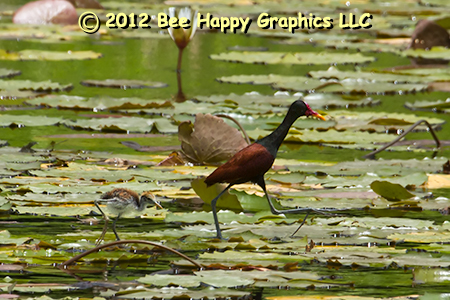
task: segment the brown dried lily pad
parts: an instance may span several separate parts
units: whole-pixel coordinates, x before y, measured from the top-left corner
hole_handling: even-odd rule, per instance
[[[183,155],[177,152],[172,152],[169,156],[157,164],[157,166],[172,166],[185,165],[186,163],[183,157]]]
[[[69,1],[74,7],[79,8],[89,8],[100,9],[104,9],[104,8],[100,3],[95,0],[66,0]]]
[[[78,18],[75,8],[70,2],[63,0],[40,0],[27,3],[15,12],[13,18],[13,23],[18,24],[62,24],[64,25],[77,24]]]
[[[178,131],[178,135],[182,149],[187,159],[194,163],[201,164],[215,164],[231,158],[237,152],[248,145],[240,132],[227,124],[221,118],[207,114],[200,114],[199,112],[196,116],[194,125],[189,121],[182,122],[179,126]]]
[[[450,83],[448,82],[434,82],[429,84],[429,88],[431,91],[435,91],[450,92]]]
[[[443,174],[450,174],[450,160],[449,160],[442,166],[443,168]]]

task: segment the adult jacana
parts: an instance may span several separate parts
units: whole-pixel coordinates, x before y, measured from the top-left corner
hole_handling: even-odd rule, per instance
[[[162,209],[161,205],[157,203],[154,195],[149,192],[143,192],[140,196],[135,192],[131,190],[123,188],[116,188],[102,195],[100,199],[95,200],[94,203],[102,214],[105,220],[104,228],[101,235],[95,244],[99,246],[105,235],[108,227],[109,217],[100,209],[99,203],[106,204],[110,212],[117,215],[113,222],[113,231],[118,241],[120,240],[116,230],[116,224],[119,218],[127,214],[137,211],[139,212],[144,210],[148,204],[152,204]]]
[[[290,213],[296,213],[304,211],[310,211],[310,209],[302,209],[302,208],[279,211],[273,205],[267,192],[264,179],[264,175],[271,167],[276,157],[279,148],[293,123],[301,116],[314,116],[322,120],[326,120],[323,116],[311,109],[308,104],[301,100],[298,100],[292,103],[282,123],[272,133],[239,151],[227,162],[218,168],[205,179],[206,186],[210,186],[216,183],[229,183],[229,185],[212,200],[211,205],[217,234],[217,238],[222,239],[222,236],[217,215],[216,204],[219,198],[233,185],[248,182],[252,182],[258,184],[263,190],[267,199],[273,214]]]

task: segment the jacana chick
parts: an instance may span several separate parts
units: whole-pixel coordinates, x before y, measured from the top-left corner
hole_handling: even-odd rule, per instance
[[[302,209],[302,208],[279,211],[273,205],[267,192],[264,179],[264,174],[270,169],[273,164],[280,146],[293,123],[301,116],[313,116],[325,121],[323,116],[311,109],[308,104],[301,100],[298,100],[292,103],[282,123],[269,135],[244,148],[238,152],[227,162],[218,168],[205,179],[206,186],[210,186],[216,183],[229,183],[229,185],[212,200],[211,205],[217,234],[217,238],[222,239],[222,236],[217,215],[216,205],[219,198],[233,185],[248,182],[252,182],[258,184],[263,190],[267,199],[273,214],[290,213],[296,213],[304,211],[310,211],[310,209]]]
[[[102,214],[105,220],[104,228],[101,235],[95,245],[99,245],[104,238],[108,227],[109,218],[102,210],[98,204],[106,204],[109,211],[112,213],[117,215],[113,222],[113,231],[118,241],[120,240],[116,230],[116,224],[119,218],[130,213],[143,211],[150,203],[162,209],[162,207],[156,200],[154,195],[150,192],[143,192],[140,196],[135,192],[131,190],[123,188],[116,188],[102,195],[100,199],[95,200],[94,203]]]

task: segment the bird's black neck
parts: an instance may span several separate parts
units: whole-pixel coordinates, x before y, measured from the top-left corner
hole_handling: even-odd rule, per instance
[[[279,148],[281,144],[285,138],[292,124],[296,121],[299,116],[289,111],[281,124],[272,133],[265,137],[260,140],[256,141],[256,143],[260,144],[266,148],[275,158],[277,154]]]

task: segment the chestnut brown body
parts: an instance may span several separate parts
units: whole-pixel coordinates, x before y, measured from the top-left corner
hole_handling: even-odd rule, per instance
[[[234,184],[238,184],[248,182],[252,182],[257,183],[261,177],[270,169],[275,159],[265,147],[259,144],[255,143],[244,148],[238,152],[227,162],[218,168],[205,179],[205,183],[209,186],[218,183],[224,182]]]

